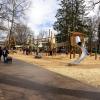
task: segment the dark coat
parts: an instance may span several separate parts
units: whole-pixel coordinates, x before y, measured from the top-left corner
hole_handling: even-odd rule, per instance
[[[0,56],[2,56],[2,50],[0,48]]]
[[[2,55],[6,57],[8,56],[9,52],[9,51],[5,49],[2,51]]]

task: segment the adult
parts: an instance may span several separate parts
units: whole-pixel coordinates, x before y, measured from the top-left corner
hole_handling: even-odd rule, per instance
[[[2,48],[0,46],[0,62],[1,60],[2,52]]]
[[[7,61],[7,59],[9,52],[6,47],[3,49],[3,50],[2,54],[4,59],[4,63],[8,62]]]

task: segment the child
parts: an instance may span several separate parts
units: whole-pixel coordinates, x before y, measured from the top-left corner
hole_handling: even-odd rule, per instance
[[[81,40],[79,36],[76,36],[76,44],[77,42],[78,46],[82,46],[82,44]]]
[[[76,36],[76,42],[79,47],[84,47],[84,49],[86,54],[89,55],[89,54],[86,48],[85,47],[86,46],[83,46],[83,45],[79,36]]]

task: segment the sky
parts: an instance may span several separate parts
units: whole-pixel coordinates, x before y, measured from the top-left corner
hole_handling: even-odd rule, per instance
[[[27,23],[30,28],[36,33],[34,34],[38,34],[40,32],[38,31],[44,30],[48,31],[49,29],[53,30],[53,25],[56,20],[55,16],[57,12],[57,10],[59,7],[57,0],[32,0],[31,5],[29,9],[26,13],[27,17]],[[92,9],[90,12],[89,16],[95,16],[96,12],[95,12],[97,8],[97,6],[94,11]],[[86,0],[86,4],[88,5],[91,3],[87,2],[90,0]],[[95,2],[97,1],[99,0],[95,0]]]
[[[26,12],[26,19],[25,23],[34,31],[36,35],[42,30],[49,31],[50,28],[53,32],[57,33],[56,32],[56,31],[53,30],[53,25],[56,20],[56,17],[55,16],[57,12],[58,7],[59,9],[59,4],[57,0],[30,0],[32,1],[30,7]],[[96,6],[95,10],[91,10],[89,16],[96,16],[96,13],[98,8]],[[86,0],[86,4],[88,5],[91,3],[87,2],[90,0]],[[94,0],[95,2],[99,0]]]
[[[91,10],[89,12],[88,16],[91,17],[98,16],[99,9],[98,11],[99,7],[99,5],[97,5],[93,8],[95,9],[91,8]],[[93,3],[89,2],[90,0],[85,0],[87,6],[89,6],[93,5]],[[91,0],[94,1],[94,3],[98,2],[100,0]],[[92,7],[93,7],[94,6],[92,6]]]
[[[59,8],[57,0],[32,0],[31,6],[27,12],[27,15],[26,13],[28,20],[27,18],[27,23],[30,28],[31,26],[31,28],[35,33],[36,34],[40,33],[39,32],[39,31],[44,30],[48,31],[49,29],[53,30],[53,25],[56,20],[55,16],[57,12],[58,6]]]

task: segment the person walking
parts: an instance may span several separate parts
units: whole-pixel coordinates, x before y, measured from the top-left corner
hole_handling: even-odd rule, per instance
[[[3,49],[3,50],[2,54],[4,59],[4,63],[8,62],[7,61],[7,59],[9,52],[6,47]]]
[[[0,49],[0,62],[1,62],[2,50],[1,46]]]

